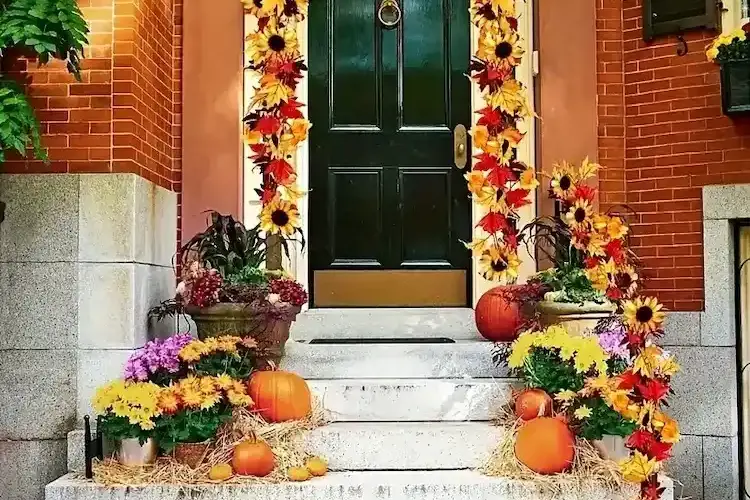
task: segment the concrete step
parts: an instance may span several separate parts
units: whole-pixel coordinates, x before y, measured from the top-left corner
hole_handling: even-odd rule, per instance
[[[311,453],[327,457],[331,470],[409,470],[466,469],[479,467],[502,437],[503,429],[484,423],[395,423],[336,423],[316,429],[306,437],[306,447]]]
[[[469,308],[355,308],[351,309],[311,309],[299,315],[291,330],[291,337],[296,340],[325,339],[422,338],[442,338],[468,340],[481,338],[475,327],[473,310]]]
[[[263,484],[221,484],[197,486],[169,485],[107,487],[79,479],[72,475],[64,476],[46,487],[46,500],[182,500],[186,498],[199,498],[203,500],[629,500],[636,497],[631,489],[615,495],[607,494],[593,484],[589,487],[582,486],[580,493],[567,491],[559,494],[541,492],[538,486],[530,482],[505,480],[485,477],[474,471],[390,471],[386,472],[359,472],[335,473],[303,483]],[[665,478],[667,489],[661,500],[672,500],[674,496],[672,482]]]
[[[422,379],[342,379],[338,380],[312,380],[309,384],[329,413],[330,419],[335,422],[397,422],[458,421],[485,421],[491,419],[499,404],[509,399],[513,381],[509,379]]]
[[[307,379],[402,378],[501,378],[508,372],[493,365],[491,357],[493,343],[484,341],[460,341],[455,343],[443,344],[418,343],[410,344],[337,344],[331,345],[309,344],[298,342],[288,342],[286,346],[286,354],[281,364],[281,368],[295,372]]]

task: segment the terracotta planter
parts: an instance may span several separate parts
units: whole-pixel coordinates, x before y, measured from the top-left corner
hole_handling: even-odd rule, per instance
[[[187,307],[186,311],[196,324],[198,337],[203,339],[225,335],[254,338],[268,355],[266,359],[278,364],[284,353],[284,347],[289,338],[291,325],[302,308],[295,306],[287,305],[274,309],[272,313],[267,309],[258,309],[247,304],[221,303],[207,308]]]
[[[118,462],[126,466],[146,466],[154,463],[158,453],[158,448],[154,439],[150,437],[145,443],[141,444],[137,438],[131,438],[129,439],[124,439],[119,442],[116,454]]]
[[[618,462],[629,457],[630,451],[625,445],[625,438],[619,436],[605,435],[601,440],[597,440],[592,442],[595,447],[603,459]]]
[[[207,454],[210,441],[206,441],[199,443],[179,443],[174,447],[173,456],[177,462],[188,466],[192,468],[197,468],[203,461]]]
[[[545,300],[538,303],[536,307],[542,326],[546,327],[556,324],[560,324],[564,326],[571,335],[584,336],[589,334],[597,325],[600,320],[610,317],[616,310],[616,306],[612,304],[582,303],[584,304],[555,302]]]

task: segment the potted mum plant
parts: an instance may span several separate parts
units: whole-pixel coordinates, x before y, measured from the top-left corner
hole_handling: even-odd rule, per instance
[[[308,299],[308,295],[301,285],[280,271],[267,270],[263,268],[266,257],[266,243],[259,226],[250,230],[230,216],[212,212],[208,229],[196,235],[181,248],[178,253],[182,274],[175,298],[166,301],[151,311],[158,318],[174,315],[188,314],[196,324],[198,337],[204,339],[211,337],[229,335],[254,338],[272,361],[279,363],[292,323]]]
[[[520,240],[533,246],[554,263],[553,267],[537,274],[529,282],[543,284],[548,290],[536,306],[543,325],[562,324],[573,334],[582,334],[593,329],[599,321],[612,315],[617,309],[615,302],[632,296],[636,291],[639,278],[635,266],[635,255],[628,249],[625,239],[630,229],[619,216],[596,212],[594,208],[596,189],[586,183],[594,175],[600,166],[585,159],[578,167],[565,162],[555,167],[551,175],[550,195],[558,204],[559,216],[537,218],[521,230]]]
[[[157,420],[162,413],[159,403],[162,389],[154,383],[120,380],[116,380],[98,389],[93,400],[94,409],[100,415],[99,424],[103,435],[115,441],[117,445],[117,458],[124,466],[142,466],[154,463],[159,449],[154,438]]]
[[[719,36],[707,47],[706,54],[709,61],[719,64],[721,68],[721,81],[722,103],[724,113],[728,115],[750,112],[750,41],[746,33],[750,30],[750,25],[746,25],[741,29],[737,29]]]

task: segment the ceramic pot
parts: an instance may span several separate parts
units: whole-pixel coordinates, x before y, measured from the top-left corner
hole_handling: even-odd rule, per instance
[[[591,333],[600,321],[609,317],[616,311],[616,306],[610,303],[600,304],[590,302],[581,304],[573,303],[554,302],[549,300],[539,301],[535,308],[539,314],[540,320],[543,327],[559,324],[566,328],[570,335],[577,336],[585,336]]]
[[[283,356],[284,352],[284,347],[289,338],[291,325],[301,310],[299,306],[284,305],[280,307],[260,309],[247,304],[221,303],[210,307],[202,308],[191,306],[186,307],[186,311],[196,324],[198,338],[203,339],[225,335],[254,338],[267,355],[264,359],[278,364]]]
[[[158,448],[154,439],[150,437],[145,443],[141,444],[138,438],[131,438],[129,439],[124,439],[119,442],[116,454],[119,462],[126,466],[146,466],[154,463],[158,453]]]
[[[173,456],[177,462],[188,466],[192,468],[197,468],[203,461],[208,451],[210,440],[198,443],[179,443],[174,447]]]
[[[625,438],[618,436],[604,435],[601,440],[597,440],[592,442],[595,447],[603,459],[618,462],[629,457],[630,451],[625,445]]]

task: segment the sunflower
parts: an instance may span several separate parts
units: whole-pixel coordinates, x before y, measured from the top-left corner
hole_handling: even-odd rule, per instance
[[[482,30],[480,37],[477,57],[488,63],[493,63],[502,68],[511,68],[519,65],[525,52],[521,44],[520,38],[517,32],[513,30],[501,26],[499,30],[486,29]]]
[[[627,301],[624,306],[624,317],[626,325],[635,333],[646,334],[656,332],[660,328],[665,316],[662,310],[663,306],[659,303],[655,297],[648,297],[644,298],[638,297],[633,300]]]
[[[517,254],[513,251],[503,247],[493,246],[483,252],[480,259],[480,263],[482,274],[487,280],[494,281],[508,281],[517,277],[520,264]]]
[[[269,234],[282,234],[290,237],[300,226],[300,219],[298,210],[296,206],[290,202],[282,199],[277,195],[271,202],[264,206],[260,216],[260,226],[262,230]]]
[[[639,277],[635,270],[632,266],[627,265],[621,268],[612,276],[610,286],[614,287],[622,291],[623,297],[628,298],[633,296],[637,290]]]
[[[257,18],[262,18],[267,17],[269,13],[268,10],[272,2],[264,2],[264,0],[242,0],[245,12]]]
[[[557,199],[565,201],[569,200],[574,194],[576,190],[574,167],[564,160],[562,163],[554,165],[551,177],[552,177],[550,185],[553,194]]]
[[[564,216],[565,221],[568,226],[575,230],[587,230],[591,225],[592,221],[593,207],[585,200],[577,200],[575,202]]]
[[[271,61],[288,60],[298,56],[298,42],[296,30],[292,27],[277,26],[270,22],[262,31],[250,34],[246,39],[248,43],[248,55],[254,64],[259,64],[263,62]]]

